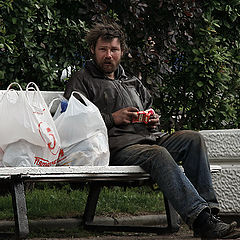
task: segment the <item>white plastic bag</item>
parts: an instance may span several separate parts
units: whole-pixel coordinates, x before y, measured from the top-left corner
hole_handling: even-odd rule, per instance
[[[36,84],[31,82],[27,86],[24,92],[19,84],[15,83],[10,84],[7,90],[2,97],[0,101],[0,113],[1,111],[0,120],[0,147],[4,151],[3,158],[3,164],[6,166],[54,166],[57,162],[60,149],[60,139],[50,112]],[[10,88],[14,85],[17,85],[20,90],[16,91]]]
[[[63,150],[64,154],[63,158],[59,159],[58,165],[67,165],[74,166],[72,165],[87,166],[105,166],[109,164],[109,157],[110,155],[109,150],[107,130],[106,126],[103,120],[98,108],[94,104],[81,94],[76,92],[73,92],[69,100],[68,105],[66,111],[62,113],[55,119],[55,123],[60,137],[61,142],[61,146]],[[81,98],[82,98],[86,105],[80,102],[73,94],[79,94]],[[57,114],[59,115],[59,110]]]
[[[3,161],[3,155],[4,153],[1,147],[0,149],[0,167],[3,167],[4,165],[2,159]]]

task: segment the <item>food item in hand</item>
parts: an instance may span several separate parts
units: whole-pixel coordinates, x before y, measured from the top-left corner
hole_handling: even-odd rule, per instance
[[[132,122],[133,123],[143,123],[148,124],[150,117],[155,114],[155,112],[151,107],[150,109],[143,111],[141,111],[137,112],[137,118],[133,119]]]

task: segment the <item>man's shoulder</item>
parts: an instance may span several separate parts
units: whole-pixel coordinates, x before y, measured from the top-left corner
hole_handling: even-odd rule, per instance
[[[127,79],[125,80],[129,80],[140,81],[138,77],[133,73],[129,71],[124,69],[124,74],[121,75],[123,76]]]
[[[84,65],[82,68],[74,72],[73,71],[72,78],[80,78],[84,77],[84,76],[89,74]]]
[[[126,73],[124,81],[132,85],[140,85],[142,84],[140,79],[136,76],[130,73]]]

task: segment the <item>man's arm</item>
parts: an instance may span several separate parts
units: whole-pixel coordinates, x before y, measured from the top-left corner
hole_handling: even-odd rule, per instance
[[[137,79],[135,87],[136,87],[137,92],[138,92],[141,99],[142,104],[144,108],[144,110],[146,110],[152,107],[153,99],[150,93],[149,92],[139,79]]]
[[[152,107],[153,99],[149,92],[144,86],[141,82],[142,81],[138,80],[138,86],[137,88],[141,98],[144,108],[144,110],[146,110]],[[155,114],[151,116],[148,123],[148,127],[151,129],[155,129],[160,125],[159,116],[159,115],[155,113]]]

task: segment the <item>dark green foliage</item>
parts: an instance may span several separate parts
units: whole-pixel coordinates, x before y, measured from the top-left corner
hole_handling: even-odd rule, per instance
[[[85,45],[83,39],[85,33],[86,27],[84,22],[77,18],[73,19],[69,18],[69,15],[61,1],[53,0],[23,0],[5,1],[1,3],[1,12],[0,19],[1,23],[0,52],[0,70],[1,88],[5,88],[10,82],[15,81],[22,83],[33,81],[37,83],[41,90],[59,89],[63,89],[63,83],[59,80],[63,69],[69,66],[76,66],[81,67],[84,59],[82,58]]]
[[[162,126],[166,131],[171,128],[180,129],[186,128],[197,130],[201,129],[234,128],[239,127],[240,113],[239,108],[240,104],[239,95],[240,88],[239,71],[239,45],[240,29],[239,25],[240,5],[238,0],[225,1],[221,0],[202,1],[198,0],[154,0],[150,1],[142,0],[123,0],[119,1],[105,0],[5,0],[0,2],[1,11],[0,16],[0,69],[1,89],[6,88],[9,82],[16,81],[23,83],[34,81],[38,84],[41,90],[63,89],[65,83],[60,78],[63,69],[70,66],[79,69],[89,57],[83,37],[87,29],[94,23],[98,21],[117,21],[126,31],[129,50],[124,58],[123,64],[127,71],[139,76],[155,97],[155,106],[161,113]],[[169,123],[170,118],[172,122],[171,127]]]

